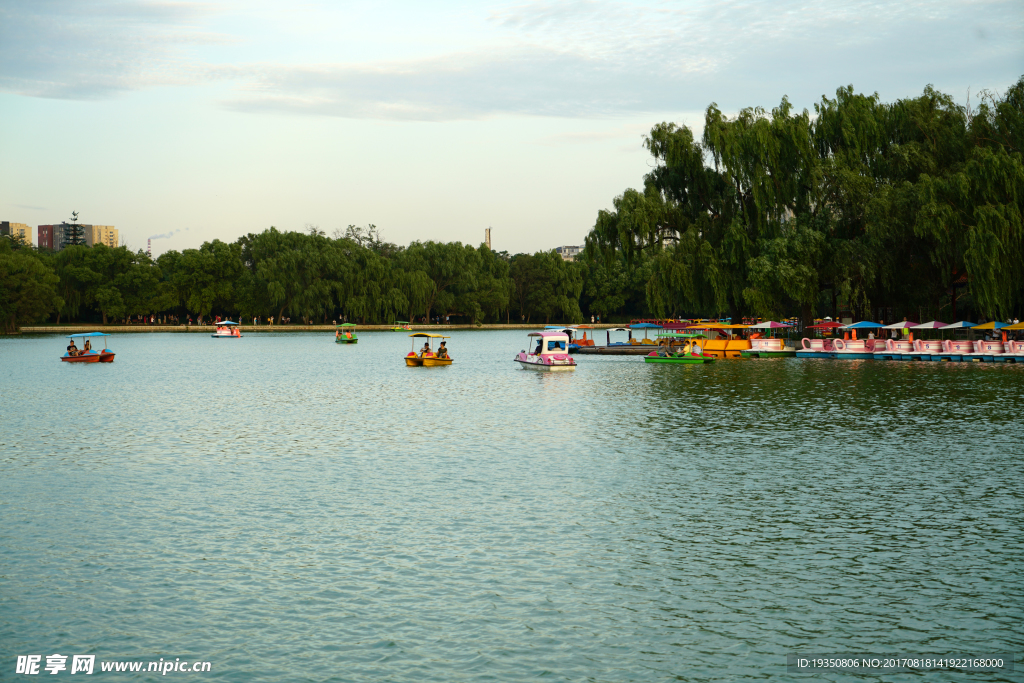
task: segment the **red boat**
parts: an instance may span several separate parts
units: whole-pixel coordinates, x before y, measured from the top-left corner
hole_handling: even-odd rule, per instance
[[[80,351],[75,355],[67,353],[60,357],[61,362],[82,363],[93,363],[98,362],[109,363],[113,362],[115,353],[107,348],[103,348],[101,351],[95,351],[90,348]],[[75,338],[82,338],[86,340],[83,347],[87,344],[91,346],[91,339],[101,338],[110,336],[108,334],[99,332],[89,332],[69,335],[73,343]],[[106,343],[104,339],[104,347]]]

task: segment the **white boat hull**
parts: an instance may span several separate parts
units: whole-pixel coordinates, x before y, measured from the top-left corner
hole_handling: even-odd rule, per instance
[[[575,370],[577,366],[575,364],[567,365],[551,365],[539,363],[532,363],[524,361],[517,361],[525,369],[547,372],[566,371],[571,371]]]
[[[568,371],[575,370],[576,364],[574,360],[566,354],[551,354],[533,355],[520,352],[513,360],[517,362],[525,369],[550,372],[553,371]]]

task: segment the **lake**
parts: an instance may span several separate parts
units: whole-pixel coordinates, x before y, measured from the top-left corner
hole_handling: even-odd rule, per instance
[[[17,655],[94,654],[100,660],[209,661],[209,674],[172,672],[171,679],[239,681],[728,681],[786,675],[787,653],[909,653],[934,655],[1024,652],[1024,365],[913,363],[789,359],[724,361],[702,366],[647,365],[638,357],[579,357],[576,373],[526,372],[511,360],[529,341],[522,331],[453,331],[450,368],[406,368],[402,358],[413,342],[404,333],[362,333],[358,345],[335,345],[331,334],[265,333],[218,341],[205,334],[122,334],[111,337],[113,365],[58,363],[67,339],[53,335],[0,339],[0,389],[5,410],[0,443],[0,679],[10,680]],[[972,680],[1022,680],[1015,674],[974,674]],[[856,674],[829,674],[827,680],[881,680]],[[167,680],[143,672],[130,680]]]

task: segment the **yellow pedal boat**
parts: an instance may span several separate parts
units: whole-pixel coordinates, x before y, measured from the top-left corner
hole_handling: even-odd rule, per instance
[[[433,339],[448,339],[449,337],[443,335],[422,332],[408,335],[414,339],[411,351],[405,357],[406,365],[410,367],[424,366],[428,367],[452,365],[453,360],[448,354],[443,341],[435,353],[433,346]],[[417,352],[415,338],[425,338],[426,342],[423,348]]]

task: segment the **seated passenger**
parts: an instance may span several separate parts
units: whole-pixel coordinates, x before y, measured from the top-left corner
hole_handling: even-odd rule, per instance
[[[92,349],[91,344],[91,340],[87,339],[86,338],[83,350],[83,354],[90,352]]]
[[[433,356],[428,342],[424,344],[424,346],[419,353],[420,357]]]
[[[67,352],[68,356],[74,357],[79,355],[79,351],[76,346],[74,341],[72,340],[67,348]]]
[[[542,342],[538,342],[536,347],[532,355],[541,355],[542,347]]]
[[[441,342],[437,353],[437,357],[444,359],[448,358],[448,354],[445,342]]]

